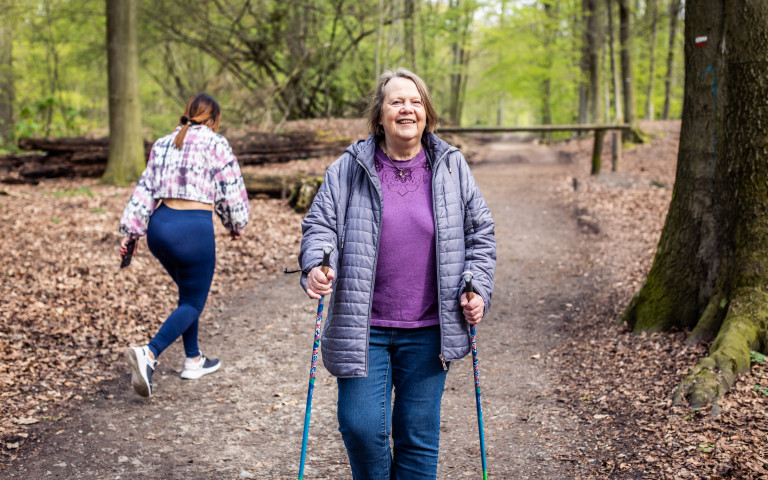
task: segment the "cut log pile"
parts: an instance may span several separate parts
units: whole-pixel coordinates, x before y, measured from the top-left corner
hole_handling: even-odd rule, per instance
[[[31,152],[0,156],[0,181],[7,183],[34,183],[42,178],[69,177],[97,177],[102,175],[106,167],[108,152],[108,138],[88,138],[81,137],[52,139],[40,138],[27,138],[19,140],[19,149]],[[325,138],[318,136],[315,132],[305,131],[280,134],[257,132],[248,133],[244,137],[229,140],[233,150],[241,165],[254,165],[330,155],[336,156],[350,143],[349,139]],[[148,157],[152,144],[145,141],[145,153]]]

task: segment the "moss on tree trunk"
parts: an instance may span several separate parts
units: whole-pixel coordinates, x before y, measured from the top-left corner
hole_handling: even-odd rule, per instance
[[[715,215],[715,173],[714,169],[716,118],[723,103],[717,105],[712,92],[714,75],[690,74],[705,71],[718,58],[717,43],[721,32],[714,27],[710,33],[711,42],[706,47],[694,49],[694,30],[698,24],[719,26],[721,8],[715,8],[720,0],[707,0],[701,10],[693,9],[686,11],[685,54],[686,74],[683,115],[675,184],[672,199],[652,267],[644,284],[619,319],[637,331],[659,331],[674,327],[693,328],[707,305],[716,282],[720,262],[718,227]]]
[[[765,342],[765,334],[768,321],[768,294],[759,287],[742,289],[734,293],[728,313],[710,350],[709,355],[698,362],[688,373],[674,393],[674,402],[679,403],[683,398],[687,398],[692,408],[699,408],[716,400],[728,391],[739,374],[750,368],[750,351],[763,349]]]
[[[686,6],[686,83],[681,141],[675,191],[653,266],[645,283],[621,317],[637,330],[655,330],[673,327],[694,327],[690,339],[695,342],[716,335],[708,355],[691,369],[673,394],[676,402],[688,399],[692,407],[700,407],[716,400],[727,392],[740,374],[750,367],[750,350],[767,351],[768,340],[768,110],[764,107],[768,92],[768,2],[726,2],[722,0],[707,0]],[[693,35],[705,25],[720,25],[723,30],[709,29],[707,48],[694,48]],[[712,148],[705,148],[710,138]],[[703,91],[708,83],[710,92]]]

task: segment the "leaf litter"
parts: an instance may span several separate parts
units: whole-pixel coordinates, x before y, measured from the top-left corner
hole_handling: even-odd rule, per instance
[[[624,150],[622,172],[564,178],[556,194],[569,206],[591,242],[592,259],[581,271],[595,282],[595,295],[576,308],[568,308],[564,324],[570,341],[537,359],[560,373],[555,392],[581,424],[580,434],[586,447],[571,454],[589,466],[589,478],[698,479],[768,479],[768,366],[756,355],[752,370],[740,378],[719,404],[720,414],[713,418],[710,408],[696,410],[671,404],[672,390],[693,364],[706,353],[708,345],[685,346],[686,332],[657,333],[635,335],[614,321],[640,286],[651,264],[671,196],[679,136],[679,122],[654,122],[641,125],[654,136],[650,143]],[[132,188],[103,186],[91,179],[42,180],[38,185],[4,185],[0,190],[0,238],[4,252],[0,264],[2,302],[0,306],[0,439],[0,464],[20,456],[35,424],[59,421],[102,383],[118,378],[124,372],[116,366],[126,345],[146,342],[164,320],[156,312],[169,312],[175,302],[174,285],[141,241],[134,266],[119,270],[117,222]],[[218,242],[217,269],[207,310],[215,309],[229,291],[257,289],[259,277],[295,266],[300,236],[299,217],[279,199],[251,199],[252,218],[246,235],[239,242],[229,242],[225,230],[215,221]],[[260,167],[261,171],[322,173],[333,158],[321,158]],[[592,140],[585,139],[555,145],[565,158],[575,158],[580,172],[587,172]],[[359,139],[362,124],[338,122],[333,128]],[[270,408],[280,409],[284,402],[279,401]]]
[[[584,441],[595,449],[583,459],[592,467],[589,478],[634,479],[768,479],[768,388],[768,368],[756,353],[751,371],[740,378],[719,402],[720,415],[712,416],[712,406],[695,411],[686,405],[672,405],[672,392],[691,367],[707,353],[709,344],[686,346],[687,332],[648,333],[634,334],[615,321],[640,287],[651,265],[671,197],[681,123],[656,121],[640,125],[653,136],[652,142],[624,150],[622,172],[579,176],[575,183],[564,181],[559,193],[564,202],[571,204],[576,214],[593,218],[601,232],[592,235],[590,250],[594,254],[588,271],[596,283],[596,293],[565,325],[570,339],[551,356],[551,365],[561,372],[558,394],[567,400],[583,425]],[[562,146],[583,164],[580,170],[587,173],[592,141],[582,140]]]

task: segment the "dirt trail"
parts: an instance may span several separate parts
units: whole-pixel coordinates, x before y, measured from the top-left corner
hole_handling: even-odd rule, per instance
[[[199,479],[292,479],[297,475],[316,304],[301,293],[296,275],[284,275],[259,288],[259,292],[235,292],[205,313],[200,337],[204,352],[223,359],[222,371],[197,381],[182,381],[179,377],[184,353],[178,341],[163,356],[155,376],[156,394],[148,401],[133,394],[126,366],[123,381],[107,384],[61,422],[49,422],[36,443],[2,472],[3,478],[121,479],[126,478]],[[550,149],[531,145],[494,144],[488,147],[485,160],[472,168],[497,223],[498,259],[496,286],[491,313],[478,328],[481,380],[489,479],[539,478],[568,479],[581,477],[575,453],[584,448],[577,422],[552,392],[555,375],[545,366],[547,353],[562,341],[557,329],[590,293],[590,279],[582,275],[584,237],[569,210],[558,204],[553,189],[570,181],[575,165],[560,162]],[[481,478],[471,358],[452,364],[444,397],[439,478]],[[325,370],[319,367],[313,402],[306,479],[350,479],[346,456],[335,422],[335,382]]]

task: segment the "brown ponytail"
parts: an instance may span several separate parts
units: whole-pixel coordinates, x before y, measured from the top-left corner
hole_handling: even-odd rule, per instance
[[[190,99],[182,116],[179,123],[182,127],[174,141],[175,146],[180,150],[183,146],[184,140],[187,132],[190,126],[205,124],[209,126],[214,132],[218,131],[220,116],[220,108],[217,102],[208,94],[202,93]]]

